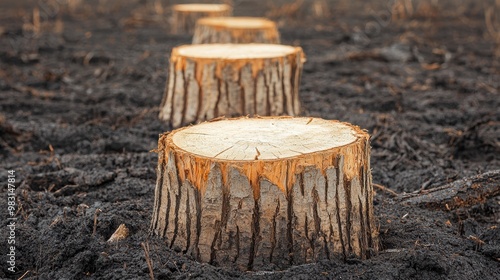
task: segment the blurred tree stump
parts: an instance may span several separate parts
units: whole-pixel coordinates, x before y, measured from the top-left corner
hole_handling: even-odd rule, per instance
[[[161,105],[159,118],[171,124],[174,128],[191,123],[207,120],[221,116],[266,115],[289,115],[293,116],[299,114],[300,106],[298,95],[302,67],[303,53],[301,47],[267,44],[204,44],[181,46],[173,49],[170,60],[169,75],[165,92]]]
[[[208,17],[215,17],[232,16],[232,7],[228,5],[224,4],[180,4],[172,6],[172,32],[175,34],[181,34],[185,33],[189,34],[193,34],[197,19]]]
[[[273,21],[263,18],[241,17],[214,17],[210,18],[204,18],[197,21],[193,39],[193,44],[222,43],[259,43],[280,44],[280,37],[276,25]]]
[[[283,268],[293,264],[302,264],[327,259],[352,257],[367,258],[378,250],[378,233],[374,223],[373,206],[373,194],[371,180],[369,135],[358,127],[345,123],[314,118],[272,117],[221,119],[179,129],[160,137],[158,149],[159,155],[158,174],[151,228],[154,233],[167,239],[167,243],[175,250],[184,252],[203,262],[226,266],[234,266],[244,270],[271,267]]]

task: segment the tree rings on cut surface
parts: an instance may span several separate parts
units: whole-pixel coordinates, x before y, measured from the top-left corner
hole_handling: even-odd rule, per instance
[[[371,182],[369,134],[352,124],[314,118],[270,117],[244,118],[222,119],[183,128],[162,135],[159,140],[158,174],[151,228],[154,233],[165,238],[172,248],[190,255],[200,261],[223,266],[233,266],[243,269],[285,268],[291,265],[303,264],[325,259],[344,258],[355,256],[364,259],[378,251],[378,234],[374,223],[372,186]]]
[[[200,45],[186,45],[174,48],[171,55],[167,84],[161,106],[159,117],[175,128],[191,123],[203,121],[222,116],[232,117],[248,115],[259,115],[263,116],[278,115],[298,115],[300,111],[299,90],[303,59],[304,55],[300,47],[271,44],[202,44]]]
[[[222,43],[261,43],[280,44],[280,36],[276,24],[272,21],[264,18],[244,17],[213,17],[209,18],[202,18],[197,21],[193,38],[193,44]]]
[[[189,34],[193,34],[194,30],[197,20],[202,18],[209,17],[217,17],[232,16],[232,7],[226,4],[180,4],[172,6],[172,32],[175,34],[181,34],[185,33]]]

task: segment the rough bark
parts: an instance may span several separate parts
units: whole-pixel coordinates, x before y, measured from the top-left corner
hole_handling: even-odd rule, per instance
[[[235,45],[210,45],[193,45],[174,48],[170,60],[169,76],[163,99],[160,108],[159,118],[167,122],[174,128],[222,116],[233,117],[247,115],[258,115],[262,116],[279,115],[297,116],[300,112],[299,87],[304,56],[301,48],[278,45],[252,44],[241,44],[241,49],[235,50]],[[218,49],[227,48],[227,53],[241,52],[243,56],[234,58],[198,57],[182,55],[182,50],[186,48],[214,48]],[[246,52],[259,47],[263,49],[268,48],[278,48],[284,52],[280,55],[273,52],[272,57],[261,58],[258,54],[254,57]]]
[[[172,33],[177,34],[193,34],[196,24],[197,20],[202,18],[209,17],[217,17],[232,16],[232,10],[231,6],[223,4],[181,4],[179,5],[174,5],[172,8],[172,17],[171,19]]]
[[[275,23],[264,18],[232,17],[213,17],[211,18],[204,18],[197,21],[192,42],[194,44],[225,43],[259,43],[280,44],[280,36]]]
[[[195,142],[206,133],[191,129],[204,125],[216,123],[227,124],[226,130],[231,133],[232,127],[245,126],[248,130],[249,124],[240,120],[254,120],[245,118],[216,121],[180,129],[160,137],[158,150],[159,154],[158,175],[151,228],[154,233],[165,238],[172,248],[189,254],[199,261],[225,266],[232,265],[244,270],[274,267],[283,268],[293,265],[314,262],[322,259],[345,258],[355,256],[364,259],[378,251],[378,237],[373,214],[373,199],[369,159],[370,148],[368,134],[357,127],[347,124],[310,118],[266,117],[258,120],[281,121],[292,121],[298,130],[307,125],[346,125],[356,138],[349,144],[309,153],[308,140],[300,135],[294,134],[303,145],[304,150],[294,156],[260,159],[266,156],[265,148],[257,144],[266,142],[265,135],[254,132],[244,138],[254,138],[255,148],[250,143],[248,151],[254,151],[255,158],[239,160],[231,159],[239,151],[220,152],[211,157],[190,151],[180,143]],[[185,138],[176,135],[183,133]]]

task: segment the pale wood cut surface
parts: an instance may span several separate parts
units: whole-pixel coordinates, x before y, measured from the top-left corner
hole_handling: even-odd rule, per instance
[[[159,153],[158,176],[151,228],[154,233],[164,237],[173,249],[189,254],[198,260],[224,266],[234,266],[240,269],[286,268],[291,265],[302,264],[323,259],[344,258],[355,256],[366,258],[378,251],[378,236],[373,214],[373,192],[371,182],[368,134],[357,127],[349,124],[310,118],[267,117],[250,119],[246,118],[221,120],[181,129],[163,135],[159,141]],[[261,155],[269,159],[253,159],[245,153],[235,153],[229,157],[214,154],[219,148],[224,147],[223,141],[235,143],[246,141],[237,147],[254,145],[262,148]],[[305,146],[292,146],[300,153],[285,158],[273,157],[269,150],[279,151],[272,143],[274,137],[279,138],[284,151],[299,138]],[[203,152],[190,142],[202,142],[213,137],[218,138],[217,149],[206,148],[210,152]],[[330,144],[313,148],[307,147],[309,143],[315,143],[317,137]],[[244,134],[245,138],[232,139],[231,135]],[[227,136],[217,136],[218,131]],[[275,136],[271,131],[276,129]]]
[[[172,9],[175,11],[180,12],[217,12],[226,11],[230,9],[230,6],[229,6],[225,4],[177,4],[179,5],[174,5]]]
[[[215,17],[213,18],[204,18],[199,20],[198,24],[210,26],[215,27],[233,29],[256,29],[273,28],[276,26],[274,22],[265,18],[251,17]]]
[[[224,60],[242,60],[282,58],[297,53],[297,48],[292,46],[273,44],[212,44],[210,45],[187,45],[177,48],[177,55],[187,58],[197,59]]]
[[[349,144],[356,140],[356,133],[348,126],[342,123],[312,118],[297,118],[293,119],[285,118],[267,119],[242,119],[238,121],[238,126],[227,129],[232,120],[225,120],[213,122],[206,122],[178,132],[174,134],[172,139],[177,147],[194,155],[216,159],[233,160],[273,160],[302,155],[306,153],[312,153]]]

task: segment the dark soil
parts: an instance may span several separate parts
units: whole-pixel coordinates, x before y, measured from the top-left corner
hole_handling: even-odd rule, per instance
[[[87,1],[75,6],[68,5],[69,1],[3,1],[0,5],[0,181],[2,185],[0,278],[33,279],[148,279],[149,272],[141,242],[147,243],[155,277],[159,279],[324,279],[500,279],[500,197],[494,197],[474,206],[445,211],[403,205],[389,193],[376,188],[375,209],[380,229],[382,251],[369,260],[334,260],[292,267],[284,271],[239,272],[199,263],[169,249],[162,240],[148,235],[155,185],[157,156],[154,152],[159,134],[171,129],[156,118],[166,79],[169,52],[173,46],[191,42],[188,35],[170,35],[165,15],[149,1]],[[457,1],[442,4],[435,10],[423,10],[399,21],[388,20],[387,1],[330,1],[331,18],[314,18],[309,0],[300,12],[278,8],[278,1],[235,1],[235,14],[240,15],[270,15],[280,23],[283,43],[303,46],[307,56],[301,88],[304,115],[347,121],[367,129],[372,136],[373,182],[400,193],[433,188],[464,177],[500,169],[500,59],[493,56],[495,45],[485,28],[483,8],[489,1]],[[7,257],[7,170],[15,170],[17,206],[16,243],[16,274],[8,272]],[[111,244],[106,241],[122,222],[131,230],[126,240]],[[33,7],[39,8],[42,21],[37,34],[32,31]],[[94,219],[97,212],[97,221],[94,234]]]

